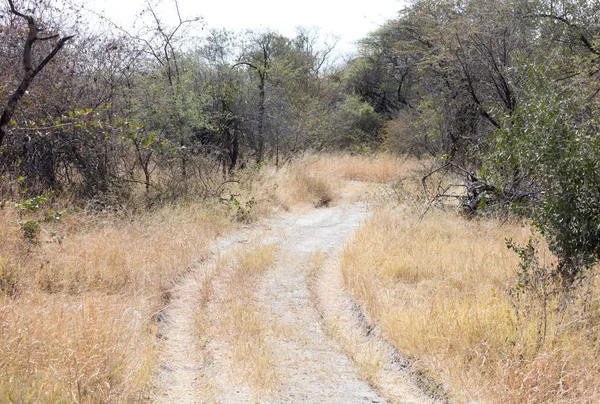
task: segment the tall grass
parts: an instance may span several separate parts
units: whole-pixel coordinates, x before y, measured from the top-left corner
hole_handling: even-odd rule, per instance
[[[154,317],[177,278],[193,264],[193,260],[202,256],[213,239],[231,227],[226,216],[197,206],[166,206],[156,211],[127,220],[81,213],[66,219],[69,223],[55,229],[62,238],[58,240],[42,235],[41,246],[28,245],[15,222],[14,212],[5,210],[0,218],[3,237],[0,243],[0,263],[3,283],[13,285],[1,295],[0,323],[2,347],[0,351],[0,391],[8,402],[56,402],[69,401],[116,402],[142,400],[148,389],[155,360]]]
[[[398,157],[386,154],[382,154],[377,156],[337,154],[323,155],[313,157],[312,167],[317,171],[338,178],[348,180],[381,183],[389,183],[395,181],[404,176],[409,172],[422,166],[422,162],[414,158]]]
[[[394,159],[333,156],[308,156],[278,170],[272,167],[252,168],[236,173],[235,182],[223,183],[222,179],[212,177],[210,197],[202,199],[183,198],[177,203],[149,199],[141,189],[139,199],[130,201],[128,206],[120,209],[115,206],[105,212],[83,210],[65,215],[59,222],[42,223],[38,246],[25,238],[18,213],[9,203],[0,208],[0,401],[45,403],[68,402],[126,402],[147,401],[157,363],[156,316],[168,301],[171,287],[207,252],[208,246],[221,235],[236,228],[236,223],[255,220],[278,211],[335,204],[338,200],[343,179],[390,180],[399,172]],[[231,303],[228,329],[247,329],[247,333],[239,335],[238,355],[250,354],[243,349],[264,337],[266,324],[258,323],[254,307]],[[211,279],[207,277],[201,290],[207,303],[211,298]],[[250,273],[255,273],[249,254],[237,258]],[[59,200],[47,208],[74,205],[70,200]],[[259,362],[262,352],[254,362],[258,369],[269,369]],[[243,280],[244,272],[237,272],[237,281]]]
[[[599,397],[600,373],[598,343],[600,321],[598,291],[595,282],[571,296],[572,302],[561,309],[556,299],[547,302],[547,318],[543,325],[539,299],[516,294],[518,262],[516,255],[505,247],[506,238],[512,238],[523,245],[530,236],[530,228],[518,222],[502,222],[492,219],[468,220],[456,214],[436,212],[429,214],[421,222],[419,213],[408,209],[399,210],[381,209],[374,214],[343,253],[343,270],[346,283],[354,296],[400,351],[413,359],[420,368],[450,386],[450,390],[459,401],[480,400],[487,402],[596,402]],[[545,340],[540,340],[540,327],[546,327]]]

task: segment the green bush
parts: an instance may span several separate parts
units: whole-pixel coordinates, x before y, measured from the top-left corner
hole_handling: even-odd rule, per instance
[[[548,242],[551,250],[558,258],[556,273],[567,287],[600,259],[600,125],[598,110],[584,102],[583,93],[574,84],[568,87],[549,79],[539,67],[529,65],[521,71],[521,89],[517,95],[518,105],[513,113],[504,117],[501,126],[488,145],[488,152],[485,159],[484,172],[498,189],[519,189],[520,194],[529,196],[528,200],[534,202],[518,208],[531,217],[535,226]]]

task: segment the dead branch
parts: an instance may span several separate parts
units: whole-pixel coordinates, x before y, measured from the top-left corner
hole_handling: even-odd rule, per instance
[[[470,216],[474,216],[483,206],[495,206],[501,209],[505,209],[516,202],[535,201],[538,195],[538,191],[531,184],[527,186],[523,185],[510,187],[500,188],[491,184],[486,180],[479,177],[473,172],[452,162],[446,162],[441,166],[432,170],[422,177],[421,181],[425,192],[429,198],[429,202],[423,216],[431,209],[436,202],[448,199],[459,199],[464,213]],[[427,183],[434,174],[444,170],[461,174],[464,178],[463,184],[454,184],[444,187],[442,185],[443,179],[438,183],[437,188],[433,193]],[[465,187],[465,195],[455,195],[447,192],[453,187]]]

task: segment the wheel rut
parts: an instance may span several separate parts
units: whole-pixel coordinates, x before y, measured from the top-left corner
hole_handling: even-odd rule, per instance
[[[416,381],[403,366],[386,366],[385,361],[398,361],[390,353],[390,347],[378,345],[376,340],[364,338],[364,332],[357,323],[355,309],[344,290],[343,280],[336,260],[348,238],[367,216],[367,210],[362,202],[315,210],[305,215],[287,214],[224,240],[213,248],[215,256],[190,272],[174,290],[171,302],[165,311],[165,321],[161,327],[164,349],[154,397],[156,403],[202,403],[207,402],[230,403],[349,403],[428,402],[433,401],[422,392]],[[245,292],[229,291],[234,275],[218,259],[229,251],[244,249],[248,240],[257,240],[261,244],[276,244],[277,252],[273,265],[249,282]],[[247,340],[241,348],[232,342],[240,320],[231,321],[233,317],[251,319],[257,336]],[[373,351],[385,372],[370,372],[358,351]],[[246,314],[230,313],[233,308]],[[204,326],[198,326],[199,316]]]

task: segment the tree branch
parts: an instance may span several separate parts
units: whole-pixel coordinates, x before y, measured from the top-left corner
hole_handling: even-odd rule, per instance
[[[582,31],[582,28],[576,24],[571,22],[565,17],[558,16],[553,14],[539,13],[541,14],[534,14],[533,17],[546,18],[561,22],[566,25],[570,28],[574,30],[578,31],[579,37],[578,38],[587,49],[594,54],[600,56],[600,50],[596,49]]]
[[[55,45],[50,53],[35,67],[32,66],[32,47],[34,42],[38,40],[46,40],[58,38],[58,34],[42,38],[37,38],[40,30],[37,26],[33,17],[29,15],[22,14],[16,9],[12,0],[8,0],[12,13],[26,20],[29,28],[26,42],[24,46],[22,61],[25,73],[19,85],[10,98],[0,117],[0,148],[6,135],[5,128],[11,120],[14,114],[16,107],[34,79],[39,73],[56,55],[73,36],[67,36],[60,39]]]

